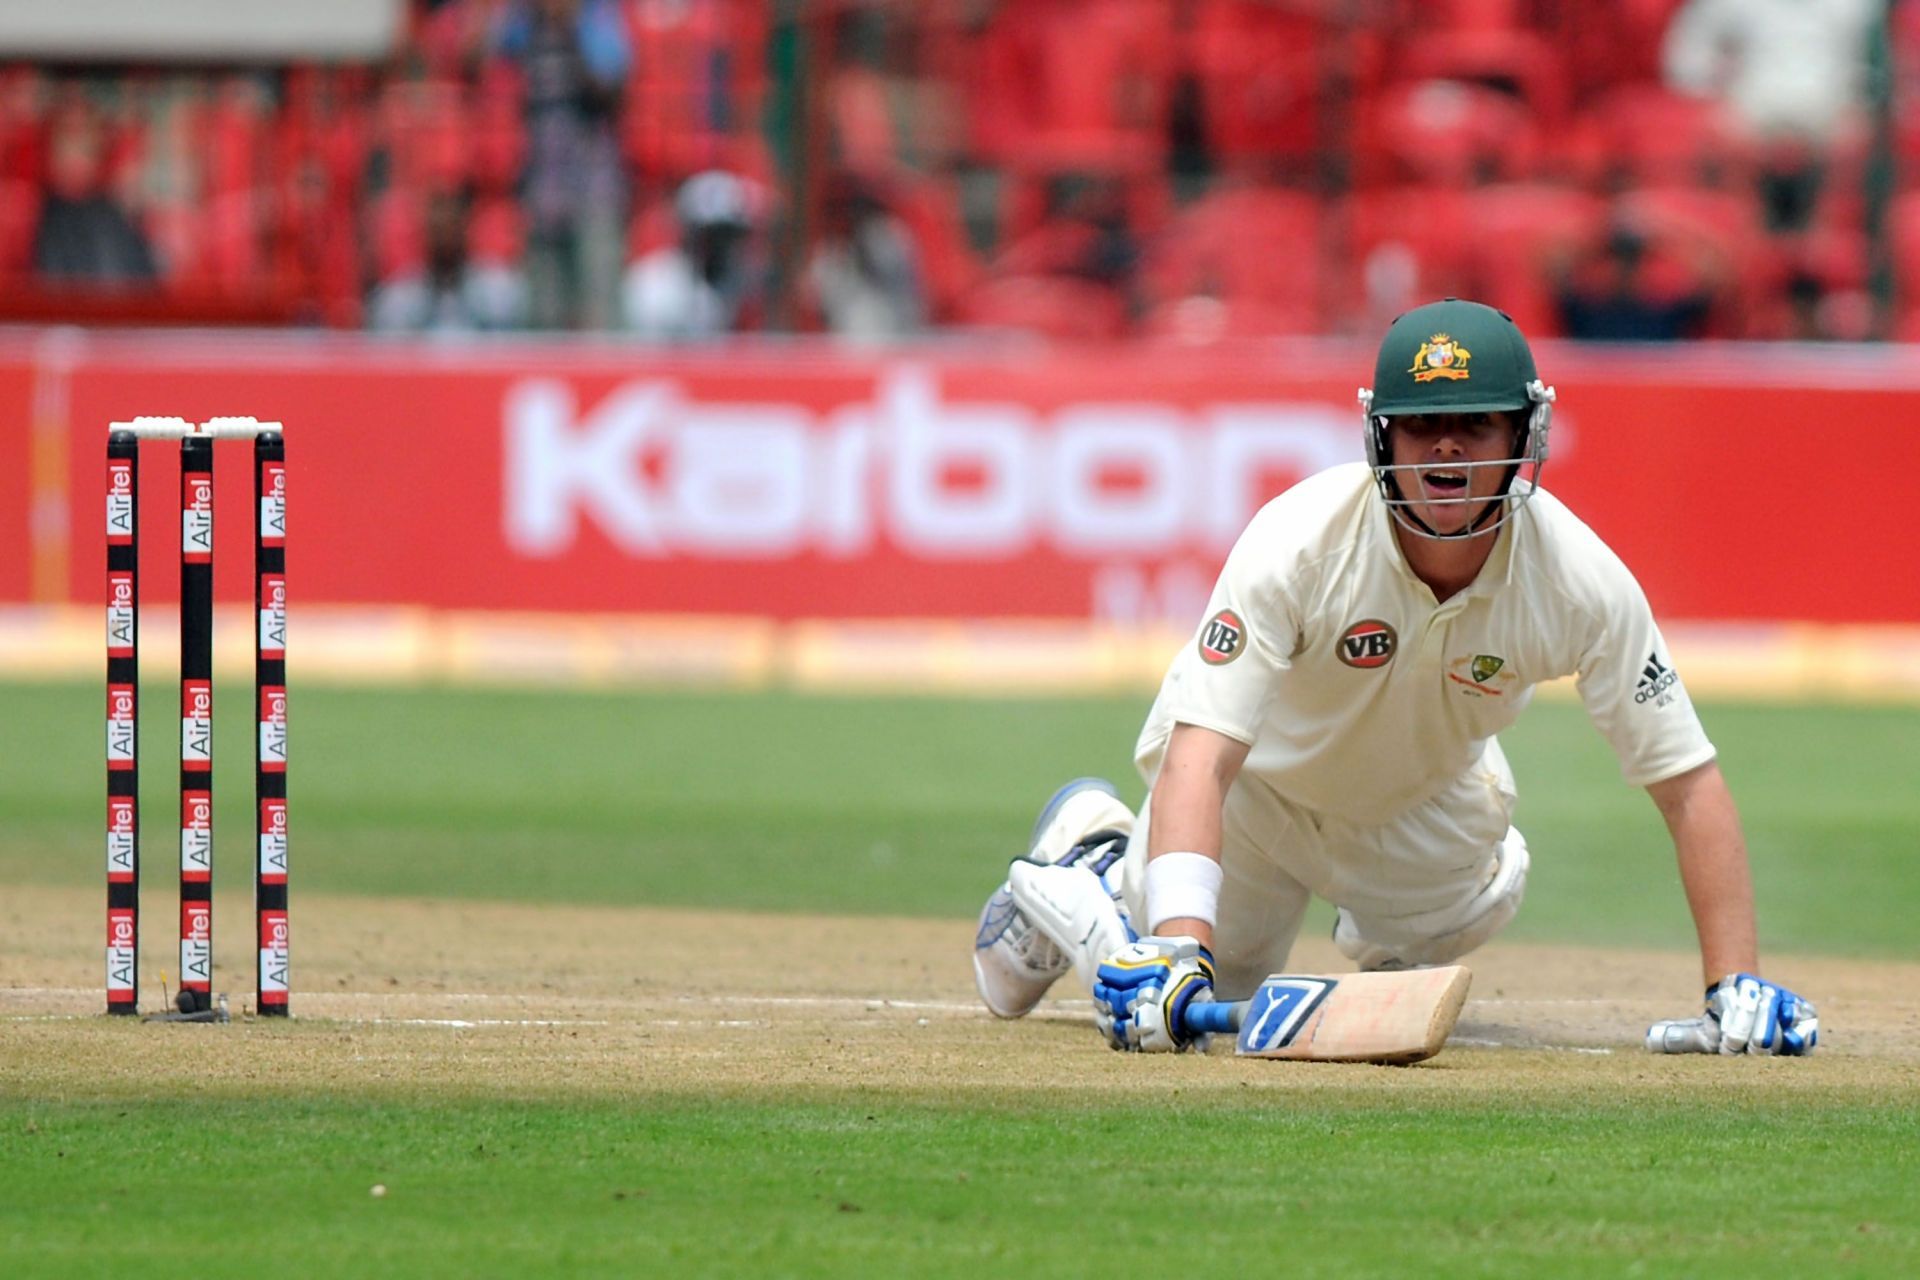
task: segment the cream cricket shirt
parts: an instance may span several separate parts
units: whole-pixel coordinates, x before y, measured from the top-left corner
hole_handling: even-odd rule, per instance
[[[1715,753],[1677,676],[1643,594],[1628,569],[1590,529],[1549,493],[1538,490],[1505,526],[1486,566],[1472,586],[1441,604],[1406,564],[1369,467],[1355,462],[1313,476],[1268,503],[1251,521],[1228,558],[1196,638],[1174,659],[1137,744],[1135,761],[1151,783],[1174,723],[1198,724],[1252,746],[1244,768],[1284,798],[1313,810],[1364,824],[1385,822],[1457,778],[1477,760],[1487,739],[1514,723],[1540,681],[1574,674],[1585,708],[1618,757],[1627,782],[1644,786],[1706,763]]]

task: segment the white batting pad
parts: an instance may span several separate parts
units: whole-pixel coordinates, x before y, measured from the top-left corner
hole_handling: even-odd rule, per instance
[[[1070,957],[1077,977],[1090,993],[1099,964],[1129,941],[1118,907],[1096,873],[1082,866],[1055,866],[1016,861],[1009,869],[1008,881],[1015,903],[1028,919]]]

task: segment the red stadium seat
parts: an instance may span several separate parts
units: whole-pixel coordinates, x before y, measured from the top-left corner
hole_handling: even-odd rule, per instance
[[[1619,198],[1619,211],[1653,233],[1683,235],[1701,243],[1714,245],[1729,258],[1742,279],[1752,284],[1769,283],[1778,277],[1781,265],[1779,253],[1766,243],[1755,201],[1746,194],[1690,186],[1649,186],[1628,191]]]
[[[363,182],[371,140],[371,126],[362,102],[343,97],[336,107],[333,115],[318,125],[314,144],[326,176],[327,187],[333,198],[349,205],[356,203]]]
[[[17,66],[0,69],[0,180],[9,179],[38,183],[45,171],[45,86],[42,74],[33,66]]]
[[[1869,246],[1867,236],[1861,231],[1834,227],[1814,228],[1800,239],[1792,254],[1796,270],[1819,283],[1824,292],[1860,290],[1867,285],[1869,272]]]
[[[1125,304],[1114,291],[1085,281],[1035,276],[1007,276],[985,282],[970,293],[963,302],[961,312],[963,321],[980,327],[1024,330],[1051,338],[1070,340],[1103,340],[1118,337],[1128,328]]]
[[[0,273],[20,272],[29,268],[32,263],[43,193],[37,183],[32,182],[0,180]]]
[[[251,193],[263,180],[265,106],[254,83],[237,76],[222,84],[204,123],[205,188],[211,197]]]
[[[1564,122],[1568,107],[1565,66],[1559,53],[1546,38],[1531,31],[1500,28],[1437,30],[1421,27],[1418,33],[1402,40],[1398,64],[1401,74],[1414,79],[1443,79],[1469,83],[1503,92],[1517,99],[1542,128],[1555,128]]]
[[[1146,292],[1162,308],[1195,296],[1216,298],[1230,305],[1230,329],[1253,327],[1264,332],[1307,332],[1316,326],[1322,262],[1320,202],[1311,195],[1273,188],[1245,188],[1220,191],[1194,204],[1172,222],[1148,256],[1142,277]]]
[[[1404,265],[1412,274],[1405,283],[1413,297],[1470,296],[1473,277],[1467,195],[1450,187],[1408,185],[1358,193],[1346,203],[1348,262],[1356,277],[1344,292],[1357,296],[1366,292],[1367,276]]]
[[[264,232],[259,201],[254,190],[239,190],[213,197],[206,205],[205,230],[206,264],[212,280],[224,293],[241,295],[256,291],[261,287],[266,265]]]
[[[1555,296],[1555,273],[1583,246],[1600,233],[1607,216],[1606,201],[1587,192],[1562,185],[1523,183],[1494,185],[1471,192],[1467,198],[1466,221],[1470,247],[1475,296],[1507,312],[1529,335],[1552,336],[1558,332],[1559,316]]]
[[[426,237],[424,208],[417,191],[397,187],[384,193],[374,202],[370,215],[369,232],[375,279],[387,281],[421,270],[426,261]]]
[[[524,241],[524,218],[517,202],[510,197],[496,196],[480,200],[473,208],[468,225],[468,258],[477,264],[512,265],[520,263]]]
[[[1503,247],[1516,257],[1533,258],[1583,239],[1598,229],[1606,214],[1606,201],[1584,190],[1566,185],[1542,183],[1493,184],[1470,193],[1467,214],[1475,242],[1490,248]]]
[[[1637,184],[1690,185],[1702,183],[1729,186],[1743,182],[1752,164],[1751,148],[1741,140],[1719,103],[1682,95],[1655,84],[1630,84],[1604,94],[1584,114],[1575,131],[1586,141],[1582,151],[1591,167],[1585,176],[1596,181],[1613,176]]]
[[[1000,169],[1001,189],[999,203],[998,241],[1003,244],[1026,237],[1041,228],[1050,216],[1051,192],[1064,183],[1104,183],[1116,186],[1130,226],[1142,236],[1156,232],[1171,214],[1173,200],[1164,174],[1157,165],[1129,163],[1091,170],[1059,169],[1049,160],[1036,159],[1031,163],[1016,160]]]
[[[527,145],[526,132],[518,106],[500,106],[484,98],[472,121],[471,150],[471,174],[474,186],[480,191],[497,194],[511,192],[517,183],[524,165]]]
[[[1198,295],[1170,300],[1152,309],[1141,323],[1142,336],[1177,345],[1205,345],[1217,341],[1317,334],[1323,329],[1312,305],[1267,305],[1251,299],[1227,299]]]
[[[1444,13],[1444,25],[1451,31],[1477,34],[1492,33],[1506,33],[1524,30],[1527,24],[1521,0],[1448,0],[1440,7]]]
[[[474,121],[467,105],[464,85],[448,78],[421,82],[416,86],[410,133],[406,141],[413,155],[412,170],[414,177],[425,189],[435,191],[458,191],[466,185],[470,172]]]
[[[982,94],[976,101],[988,107],[976,140],[990,160],[1058,171],[1111,171],[1158,166],[1165,151],[1166,113],[1171,94],[1175,48],[1170,9],[1158,0],[1030,0],[995,10],[981,50]]]
[[[1193,11],[1183,42],[1186,62],[1194,76],[1200,97],[1201,118],[1210,154],[1230,172],[1248,167],[1269,168],[1276,159],[1304,164],[1322,144],[1319,102],[1323,43],[1330,37],[1325,23],[1317,16],[1256,0],[1202,0]]]
[[[1644,187],[1626,192],[1616,201],[1616,215],[1641,233],[1651,246],[1649,273],[1683,277],[1689,282],[1703,271],[1710,271],[1718,302],[1709,327],[1713,336],[1740,337],[1776,336],[1763,324],[1765,303],[1779,294],[1791,264],[1785,252],[1762,233],[1756,202],[1748,195],[1697,187]],[[1662,285],[1675,293],[1684,286],[1664,278]]]
[[[1575,102],[1585,102],[1614,85],[1659,81],[1662,70],[1661,51],[1665,33],[1683,0],[1617,0],[1604,6],[1559,3],[1541,6],[1542,31],[1557,47],[1578,51],[1567,63],[1567,86]]]
[[[920,255],[923,283],[930,317],[938,324],[952,317],[963,295],[977,284],[982,269],[969,244],[956,194],[949,185],[933,179],[916,179],[904,174],[880,182],[888,207],[908,227]]]
[[[680,236],[671,198],[637,202],[628,227],[627,261],[631,263],[655,251],[674,245]]]
[[[624,152],[643,178],[666,182],[715,166],[758,176],[761,171],[752,150],[766,85],[765,62],[769,9],[761,0],[709,0],[698,4],[623,4],[632,57],[621,113],[620,130]]]
[[[842,164],[857,170],[877,170],[891,167],[902,152],[888,97],[888,79],[868,66],[845,66],[834,69],[826,91],[833,146]]]
[[[197,203],[167,201],[150,206],[142,220],[142,227],[154,252],[157,266],[163,278],[174,284],[200,285],[207,275],[206,246],[207,232],[205,210]]]
[[[1899,306],[1898,336],[1904,341],[1920,341],[1920,192],[1910,192],[1895,197],[1889,204],[1886,221],[1887,233],[1893,261],[1896,295]]]
[[[1539,134],[1525,106],[1512,96],[1487,87],[1448,80],[1425,80],[1395,84],[1367,103],[1361,118],[1356,180],[1363,187],[1399,182],[1437,183],[1461,188],[1483,181],[1529,177],[1538,166]]]

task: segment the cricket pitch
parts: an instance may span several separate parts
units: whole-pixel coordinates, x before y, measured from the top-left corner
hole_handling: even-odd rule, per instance
[[[1632,1093],[1696,1088],[1709,1072],[1717,1083],[1793,1090],[1866,1089],[1920,1097],[1920,965],[1808,957],[1772,957],[1769,970],[1819,1002],[1823,1046],[1812,1059],[1734,1062],[1646,1055],[1639,1042],[1650,1021],[1689,1014],[1699,977],[1691,954],[1495,944],[1471,959],[1473,991],[1447,1049],[1420,1067],[1389,1068],[1234,1059],[1228,1042],[1206,1057],[1145,1058],[1108,1052],[1070,978],[1029,1018],[1009,1024],[986,1015],[971,990],[969,922],[302,896],[293,941],[293,1020],[251,1021],[253,963],[245,899],[217,901],[215,989],[231,992],[236,1021],[228,1026],[145,1025],[101,1014],[98,892],[16,886],[0,907],[0,1068],[16,1096],[145,1096],[200,1089],[238,1093],[356,1089],[375,1094],[594,1095],[847,1088],[994,1092],[1030,1089],[1034,1082],[1125,1090],[1549,1090],[1576,1087]],[[142,955],[142,1009],[162,1006],[158,975],[175,942],[164,914],[152,911]],[[1340,973],[1349,966],[1317,938],[1297,948],[1292,968]]]

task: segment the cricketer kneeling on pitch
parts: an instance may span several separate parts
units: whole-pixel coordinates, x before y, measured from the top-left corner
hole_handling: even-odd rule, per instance
[[[1812,1003],[1760,977],[1752,885],[1736,806],[1639,585],[1615,553],[1541,485],[1555,394],[1539,377],[1526,338],[1502,311],[1451,298],[1400,315],[1381,342],[1371,389],[1360,392],[1366,461],[1332,468],[1287,490],[1258,511],[1231,551],[1192,642],[1174,658],[1136,744],[1135,761],[1150,794],[1137,816],[1098,778],[1068,782],[1043,808],[1029,847],[983,910],[974,951],[979,993],[995,1015],[1021,1017],[1070,969],[1093,995],[1100,1028],[1117,1049],[1176,1052],[1205,1042],[1197,1005],[1250,997],[1284,967],[1312,895],[1337,907],[1336,944],[1365,973],[1448,966],[1495,936],[1522,904],[1530,853],[1511,821],[1516,789],[1496,735],[1516,720],[1539,682],[1569,676],[1629,782],[1646,788],[1667,824],[1697,932],[1707,996],[1703,1013],[1647,1029],[1651,1051],[1801,1055],[1815,1048],[1819,1028]]]

